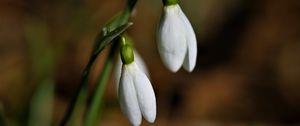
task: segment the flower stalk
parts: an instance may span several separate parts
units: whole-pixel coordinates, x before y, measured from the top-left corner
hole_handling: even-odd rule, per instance
[[[93,94],[92,96],[92,100],[91,105],[88,110],[86,115],[86,119],[84,123],[84,126],[94,126],[98,117],[99,114],[102,101],[105,87],[107,82],[112,68],[113,60],[116,51],[117,43],[113,43],[112,47],[111,48],[108,56],[105,61],[102,72],[101,72],[95,92],[94,96]]]

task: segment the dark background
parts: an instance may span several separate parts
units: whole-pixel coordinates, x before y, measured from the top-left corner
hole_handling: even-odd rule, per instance
[[[157,52],[155,38],[163,3],[159,0],[138,0],[137,8],[131,20],[135,24],[128,30],[135,42],[135,47],[143,57],[149,69],[152,83],[156,93],[158,107],[157,119],[154,124],[143,123],[145,125],[190,126],[207,125],[212,126],[277,125],[300,125],[300,0],[181,0],[180,4],[193,26],[198,40],[198,51],[197,66],[191,74],[182,70],[175,74],[168,71],[163,65]],[[124,8],[125,0],[0,0],[0,107],[8,124],[13,125],[24,125],[28,116],[28,111],[30,100],[38,86],[43,79],[51,77],[52,81],[55,85],[55,95],[52,120],[54,126],[62,119],[65,110],[79,82],[81,72],[87,62],[96,36],[100,29],[111,17]],[[114,87],[115,79],[112,74],[105,96],[104,110],[99,123],[105,126],[130,125],[120,111]],[[106,51],[99,58],[89,83],[91,91],[101,70]]]

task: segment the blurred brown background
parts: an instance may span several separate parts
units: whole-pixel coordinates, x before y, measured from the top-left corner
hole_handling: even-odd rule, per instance
[[[150,72],[151,80],[157,96],[158,109],[157,120],[153,125],[143,121],[143,125],[174,126],[229,126],[234,125],[238,126],[259,125],[300,125],[300,0],[181,0],[180,4],[183,10],[189,18],[197,35],[198,45],[198,59],[196,68],[191,74],[182,70],[175,74],[168,71],[163,65],[157,52],[155,40],[156,31],[162,8],[162,0],[138,0],[137,8],[132,18],[133,26],[128,30],[135,42],[135,46],[145,60]],[[87,62],[96,36],[102,26],[114,15],[124,7],[125,0],[0,0],[0,107],[8,124],[15,125],[24,125],[28,116],[28,110],[31,98],[41,80],[51,77],[55,85],[55,97],[53,115],[53,125],[57,124],[62,118],[65,110],[79,82],[81,72]],[[121,126],[130,124],[120,111],[114,87],[114,77],[112,76],[106,90],[104,112],[98,122],[104,126]],[[101,55],[93,71],[90,84],[92,90],[102,66],[105,55]]]

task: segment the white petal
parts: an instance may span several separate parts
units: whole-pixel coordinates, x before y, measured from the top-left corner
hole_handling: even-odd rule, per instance
[[[180,7],[177,5],[173,5],[169,6],[165,6],[163,12],[163,14],[161,18],[160,26],[158,34],[158,50],[162,59],[163,63],[165,64],[167,68],[173,72],[177,72],[182,65],[186,54],[187,48],[185,30],[184,24],[180,18]]]
[[[121,76],[122,68],[122,63],[121,58],[122,57],[118,56],[118,59],[116,63],[114,71],[115,73],[115,83],[116,81],[115,86],[116,92],[120,91],[119,90],[119,81]]]
[[[122,72],[120,80],[119,95],[120,105],[121,109],[123,112],[127,117],[132,124],[133,125],[140,125],[141,123],[141,119],[142,119],[138,101],[136,91],[133,83],[133,79],[130,73],[129,69],[127,65],[123,65]]]
[[[141,112],[144,117],[147,121],[152,123],[155,121],[156,115],[156,101],[154,91],[150,82],[146,75],[141,71],[135,63],[133,63],[129,65],[131,66],[130,71],[132,74],[134,84],[136,91],[138,101]]]
[[[138,67],[149,77],[150,77],[150,75],[147,67],[144,61],[140,55],[135,49],[134,52],[135,61]],[[119,84],[120,77],[121,73],[121,70],[122,62],[120,57],[119,56],[115,67],[114,73],[115,71],[115,79],[116,81],[115,86],[116,92],[118,92]]]
[[[150,78],[149,70],[148,69],[146,64],[139,53],[135,50],[134,51],[134,61],[136,64],[140,69],[141,70],[145,73],[148,78]]]
[[[187,43],[187,47],[188,49],[185,58],[183,66],[185,70],[189,71],[189,72],[193,71],[194,68],[196,64],[197,52],[197,42],[194,30],[193,29],[191,24],[186,16],[182,10],[180,8],[180,12],[181,18],[185,25],[186,35]]]

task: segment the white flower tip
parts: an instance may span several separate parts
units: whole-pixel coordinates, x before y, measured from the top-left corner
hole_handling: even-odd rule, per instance
[[[150,123],[153,123],[155,121],[156,117],[156,105],[155,96],[153,95],[151,100],[149,97],[148,101],[143,102],[148,105],[144,106],[146,105],[142,105],[141,108],[142,109],[144,110],[141,110],[142,114],[146,120]]]
[[[136,116],[132,115],[134,116],[128,117],[128,118],[131,124],[135,126],[137,126],[141,125],[142,120],[141,117],[142,116]]]
[[[156,112],[152,112],[150,113],[145,115],[144,118],[150,123],[154,123],[156,118]]]
[[[155,92],[151,93],[149,99],[148,97],[147,101],[142,101],[141,107],[142,111],[141,109],[142,114],[146,120],[150,123],[153,123],[155,121],[156,117],[156,101],[154,93]],[[143,104],[145,105],[142,105]]]
[[[189,40],[188,38],[187,46],[188,44],[188,49],[185,57],[183,65],[184,69],[188,71],[188,72],[192,72],[194,69],[196,65],[197,53],[197,43],[195,37],[195,35],[193,34],[191,35],[189,36],[191,36]]]
[[[164,59],[163,57],[162,60],[164,64],[167,68],[169,70],[174,73],[178,71],[182,65],[182,61],[179,60],[181,59],[176,59],[175,57],[173,58],[169,56],[168,58],[167,55]]]
[[[186,71],[191,72],[193,71],[196,65],[197,53],[196,41],[192,42],[189,42],[188,44],[189,48],[185,57],[184,64],[183,62],[183,67]]]
[[[193,68],[186,68],[184,65],[184,68],[186,71],[191,73],[193,70]]]
[[[147,121],[152,123],[155,121],[156,115],[156,100],[154,91],[152,87],[151,83],[143,71],[140,70],[136,64],[134,64],[135,68],[134,70],[133,68],[132,74],[136,76],[133,77],[133,80],[135,87],[138,101],[141,112],[144,117]]]
[[[184,69],[188,71],[188,72],[192,72],[195,67],[196,63],[197,53],[197,42],[195,33],[191,24],[186,16],[181,9],[180,12],[181,18],[185,25],[187,44],[187,51],[183,65]]]
[[[196,63],[194,62],[195,63],[191,63],[187,60],[185,60],[185,64],[184,62],[183,67],[186,71],[191,72],[194,70]],[[187,62],[189,63],[186,63]]]

